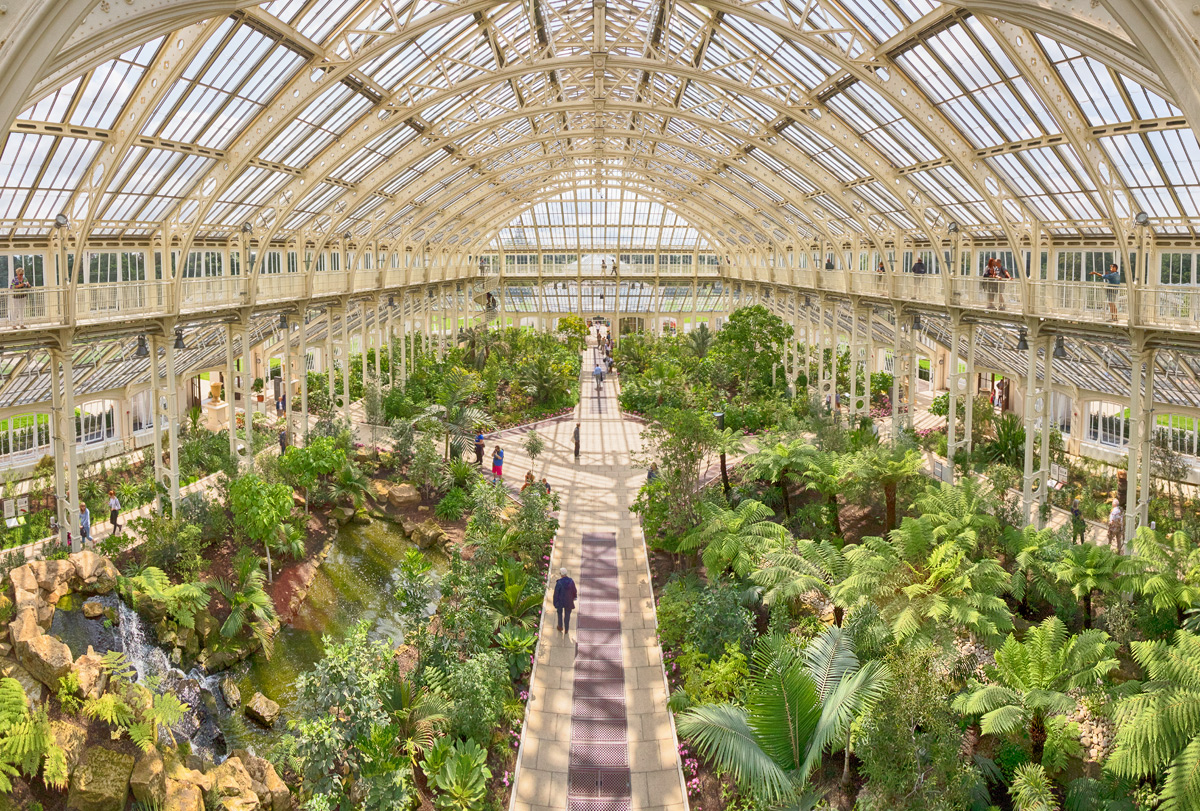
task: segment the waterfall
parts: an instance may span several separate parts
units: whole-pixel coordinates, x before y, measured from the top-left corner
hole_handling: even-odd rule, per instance
[[[120,638],[126,659],[137,672],[137,680],[144,683],[148,676],[153,676],[163,679],[170,673],[172,667],[166,653],[149,639],[149,631],[140,615],[131,608],[123,600],[118,603]]]

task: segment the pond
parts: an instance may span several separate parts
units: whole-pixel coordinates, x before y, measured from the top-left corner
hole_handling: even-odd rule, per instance
[[[398,567],[406,552],[414,546],[397,526],[384,520],[373,520],[368,525],[350,524],[340,529],[329,554],[317,572],[307,598],[290,625],[283,627],[276,636],[273,655],[269,660],[260,653],[210,680],[215,683],[230,675],[241,692],[243,704],[257,691],[281,705],[281,715],[273,730],[263,729],[240,713],[222,713],[221,725],[229,748],[254,748],[260,755],[286,728],[286,721],[310,716],[317,709],[301,705],[297,680],[324,656],[323,634],[339,641],[362,620],[371,623],[371,637],[402,641],[405,632],[394,595],[399,584]],[[437,579],[448,563],[443,556],[427,553]]]

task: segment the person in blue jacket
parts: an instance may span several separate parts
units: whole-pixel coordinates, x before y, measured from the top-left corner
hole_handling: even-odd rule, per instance
[[[571,613],[574,608],[577,597],[577,589],[575,583],[569,575],[567,568],[560,568],[560,578],[555,582],[553,597],[553,604],[557,613],[558,623],[557,628],[560,632],[569,633],[570,617]]]

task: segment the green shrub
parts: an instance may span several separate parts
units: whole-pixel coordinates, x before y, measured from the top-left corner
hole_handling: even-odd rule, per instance
[[[448,665],[440,688],[453,703],[450,713],[450,735],[488,744],[504,713],[504,702],[512,694],[507,662],[501,652],[493,649],[479,652],[465,661],[452,660]]]
[[[435,514],[439,519],[455,522],[460,521],[468,508],[468,497],[466,491],[456,486],[451,488],[435,507]]]

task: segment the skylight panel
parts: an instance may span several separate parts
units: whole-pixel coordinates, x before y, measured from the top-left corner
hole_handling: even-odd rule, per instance
[[[1130,113],[1108,69],[1100,63],[1087,57],[1078,56],[1069,60],[1056,63],[1057,71],[1089,123],[1093,125],[1120,123],[1130,120]]]
[[[1121,80],[1135,108],[1136,118],[1158,118],[1177,117],[1182,115],[1182,111],[1174,104],[1168,101],[1161,96],[1129,78],[1122,76]]]
[[[960,97],[939,105],[940,109],[956,126],[968,141],[978,148],[997,146],[1006,142],[1005,137],[989,119],[985,117],[980,107],[968,98]]]
[[[1172,185],[1194,186],[1200,183],[1200,146],[1195,135],[1191,129],[1177,130],[1147,133],[1146,137],[1152,149],[1163,167],[1167,182]]]
[[[23,111],[17,118],[22,120],[37,121],[52,123],[63,123],[82,79],[77,77],[61,87],[50,93],[31,107]]]
[[[264,106],[296,73],[304,63],[303,59],[297,54],[285,48],[277,48],[262,61],[253,74],[249,76],[239,89],[239,94],[249,100]]]
[[[262,7],[264,11],[274,16],[285,23],[290,24],[295,18],[304,8],[307,4],[309,0],[273,0]]]
[[[293,27],[307,38],[318,43],[324,43],[327,37],[348,17],[347,10],[353,11],[355,7],[351,4],[346,4],[331,2],[316,2],[301,16],[293,23]]]
[[[1158,168],[1143,135],[1120,135],[1101,139],[1100,143],[1104,148],[1112,164],[1116,167],[1128,186],[1140,188],[1144,187],[1165,186],[1166,182]]]
[[[70,123],[80,126],[110,128],[122,111],[144,73],[146,65],[153,56],[162,40],[161,36],[153,41],[153,48],[149,44],[128,52],[117,59],[102,64],[95,69],[81,89],[70,117]]]
[[[900,17],[892,8],[892,4],[884,0],[860,0],[855,3],[846,4],[846,11],[865,29],[873,35],[876,41],[881,42],[888,40],[897,34],[907,25],[907,21]]]

